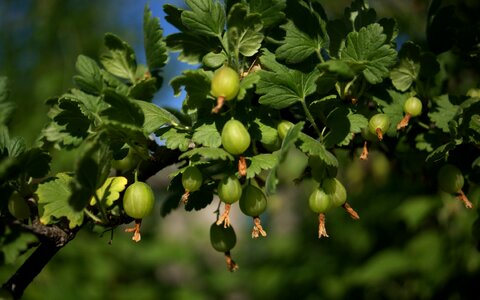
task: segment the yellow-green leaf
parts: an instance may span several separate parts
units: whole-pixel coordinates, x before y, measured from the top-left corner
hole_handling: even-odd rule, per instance
[[[121,176],[117,177],[109,177],[101,187],[96,191],[96,198],[92,197],[90,201],[90,205],[94,205],[97,203],[96,199],[101,200],[99,201],[107,207],[111,206],[114,202],[120,198],[120,194],[125,188],[128,182],[128,180],[124,177]]]

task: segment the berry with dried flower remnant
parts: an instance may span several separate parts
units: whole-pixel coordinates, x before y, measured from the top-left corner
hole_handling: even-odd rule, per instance
[[[309,204],[310,208],[313,212],[318,213],[319,223],[318,237],[328,237],[325,224],[325,214],[332,206],[332,195],[327,194],[323,189],[319,187],[314,190],[311,194],[309,198]]]
[[[244,187],[239,203],[239,205],[241,210],[245,215],[253,217],[254,221],[254,227],[252,231],[252,238],[258,238],[260,234],[265,237],[267,234],[262,228],[259,216],[261,214],[266,210],[267,204],[267,199],[264,193],[261,189],[254,185],[249,184]]]
[[[357,212],[347,203],[347,191],[343,185],[338,179],[334,178],[327,178],[322,181],[322,187],[325,192],[330,195],[332,203],[331,202],[332,207],[343,207],[350,216],[350,217],[358,221],[359,217]]]
[[[230,255],[230,250],[233,249],[236,244],[236,235],[234,230],[232,226],[225,227],[223,226],[219,226],[216,222],[211,225],[210,230],[210,241],[213,248],[217,251],[225,253],[225,255],[228,271],[234,271],[239,268],[232,259]]]
[[[451,164],[447,164],[442,166],[438,172],[438,180],[439,188],[445,192],[456,195],[458,199],[462,201],[467,208],[472,208],[473,205],[468,199],[462,190],[464,183],[464,178],[462,172],[455,166]]]
[[[405,115],[403,119],[397,124],[397,130],[401,129],[407,126],[408,126],[409,121],[412,117],[416,117],[420,115],[422,112],[422,103],[420,99],[416,97],[409,97],[405,102],[403,108]]]
[[[183,203],[187,203],[188,202],[188,198],[191,192],[194,192],[200,189],[203,183],[203,176],[201,172],[197,167],[193,166],[188,166],[184,171],[181,178],[182,180],[182,185],[185,189],[185,193],[183,194],[182,199]]]
[[[230,175],[223,178],[220,182],[218,186],[217,191],[219,197],[221,201],[225,203],[225,210],[223,214],[219,218],[216,225],[219,225],[223,223],[226,227],[230,226],[229,212],[232,204],[239,200],[242,194],[242,186],[238,178],[234,175]]]
[[[377,136],[380,141],[383,140],[383,134],[389,129],[390,125],[390,118],[385,114],[380,113],[371,117],[368,124],[369,129],[370,133],[371,133]]]
[[[141,237],[140,233],[141,219],[149,215],[153,210],[155,199],[154,193],[150,186],[146,183],[137,181],[129,186],[126,190],[123,199],[123,207],[126,214],[131,217],[135,219],[135,227],[124,230],[127,232],[134,232],[132,239],[137,242],[140,241]]]
[[[227,66],[223,66],[215,71],[211,83],[211,94],[217,98],[217,104],[212,110],[213,113],[218,113],[223,106],[224,102],[231,100],[236,97],[239,91],[240,87],[240,78],[238,73],[233,69]]]

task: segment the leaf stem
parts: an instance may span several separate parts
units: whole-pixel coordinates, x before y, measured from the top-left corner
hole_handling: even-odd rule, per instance
[[[322,135],[321,131],[319,129],[316,124],[313,116],[310,112],[306,104],[304,99],[300,99],[302,100],[300,101],[305,112],[307,118],[314,128],[314,129],[320,138]]]
[[[87,216],[94,220],[95,223],[99,224],[103,224],[104,222],[104,221],[97,217],[91,212],[87,209],[85,207],[84,211]]]

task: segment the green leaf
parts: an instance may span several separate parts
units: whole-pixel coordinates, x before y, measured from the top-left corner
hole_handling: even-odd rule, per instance
[[[339,52],[343,49],[345,41],[346,36],[349,31],[344,21],[345,20],[331,20],[327,22],[327,31],[329,39],[329,47],[328,51],[330,56],[332,57],[338,58]]]
[[[148,102],[137,100],[132,100],[132,102],[139,106],[143,113],[144,117],[144,121],[143,128],[146,133],[149,134],[155,131],[161,127],[165,125],[171,124],[171,125],[175,126],[179,125],[180,121],[173,114],[166,110],[154,104]]]
[[[211,0],[186,0],[185,2],[191,10],[186,10],[181,13],[181,18],[182,22],[192,33],[209,36],[220,36],[224,30],[225,24],[225,17],[223,8],[219,2]]]
[[[166,44],[163,38],[163,31],[160,25],[160,21],[158,17],[153,17],[150,8],[146,4],[144,11],[143,27],[144,37],[144,45],[147,64],[150,71],[155,76],[165,65],[168,59],[168,56]]]
[[[273,65],[274,70],[270,71],[265,70],[261,70],[257,72],[260,76],[260,80],[257,84],[256,92],[262,95],[258,101],[262,104],[277,109],[285,108],[295,103],[305,101],[306,96],[313,94],[316,89],[316,81],[320,74],[320,73],[316,68],[311,72],[306,74],[300,71],[286,68],[286,67],[280,68],[273,64],[271,64],[271,60],[264,61],[261,57],[261,64],[266,63],[266,65]]]
[[[97,95],[101,94],[103,87],[103,81],[101,73],[100,68],[96,62],[92,59],[88,57],[83,55],[79,55],[77,59],[75,67],[79,75],[74,75],[73,79],[76,85],[82,90],[87,93]]]
[[[88,142],[82,154],[77,163],[74,176],[71,185],[71,193],[69,203],[72,208],[79,212],[83,210],[88,204],[91,198],[98,188],[102,186],[106,180],[110,172],[112,154],[109,147],[111,145],[106,140],[106,136],[98,136],[93,140]]]
[[[376,103],[382,107],[383,112],[389,117],[391,125],[387,131],[386,134],[390,136],[396,136],[398,133],[396,126],[404,116],[403,106],[405,101],[409,98],[408,94],[401,93],[393,90],[382,91],[382,94],[374,95],[373,99]]]
[[[220,148],[198,147],[200,148],[195,148],[186,152],[179,156],[179,159],[190,158],[197,156],[199,156],[206,160],[229,160],[233,161],[235,159],[232,155],[221,148]]]
[[[125,189],[128,182],[127,178],[120,176],[116,177],[109,177],[101,187],[97,189],[96,194],[96,198],[92,197],[90,201],[90,205],[94,206],[97,202],[96,199],[99,199],[104,207],[109,207],[113,205],[115,201],[120,198],[120,193]]]
[[[219,40],[211,37],[205,37],[185,32],[180,33],[169,34],[166,38],[166,43],[170,50],[176,52],[180,52],[178,59],[183,62],[191,64],[198,64],[207,53],[219,51],[220,44]]]
[[[348,34],[345,48],[341,52],[339,57],[353,68],[361,71],[367,81],[372,84],[380,83],[389,73],[389,69],[396,61],[397,54],[390,44],[385,44],[387,37],[383,32],[383,28],[379,24],[375,23],[362,28],[357,32],[352,32]]]
[[[301,133],[301,131],[304,125],[304,122],[299,122],[293,126],[288,130],[284,139],[281,146],[280,152],[279,152],[277,161],[275,166],[273,166],[266,180],[265,189],[267,195],[271,195],[275,193],[277,185],[279,181],[277,177],[277,170],[280,162],[284,160],[291,146],[293,146],[298,139]]]
[[[346,19],[348,19],[348,23],[353,25],[350,31],[358,31],[359,29],[375,22],[376,18],[376,13],[374,9],[370,8],[367,2],[363,0],[353,0],[350,7],[345,8],[344,14]]]
[[[171,128],[167,130],[167,131],[160,135],[160,136],[164,141],[165,139],[165,144],[168,149],[178,149],[183,152],[187,150],[191,144],[191,140],[190,135],[188,132],[175,128]]]
[[[276,187],[279,182],[278,178],[277,177],[277,173],[278,165],[277,165],[272,168],[267,177],[265,184],[265,192],[268,196],[276,193]]]
[[[200,127],[196,128],[192,137],[193,142],[197,144],[202,145],[206,147],[218,148],[221,144],[221,136],[218,130],[215,122],[210,123],[203,123]]]
[[[68,219],[70,228],[82,225],[84,216],[83,210],[77,210],[70,204],[69,200],[72,194],[71,185],[73,181],[71,175],[64,173],[59,173],[54,177],[40,184],[39,185],[37,191],[40,219],[43,224],[52,224],[57,222],[62,218]]]
[[[403,44],[401,49],[398,54],[399,60],[395,68],[391,70],[390,75],[392,82],[396,89],[403,92],[408,90],[412,84],[417,78],[420,71],[420,66],[419,62],[420,58],[420,52],[421,50],[419,46],[411,42],[407,42]]]
[[[261,154],[251,157],[249,157],[245,158],[251,162],[247,169],[247,173],[246,177],[247,179],[255,177],[258,174],[263,170],[268,170],[273,168],[277,165],[279,161],[279,157],[278,152],[273,152],[275,153],[267,153]]]
[[[114,122],[119,123],[127,127],[141,128],[144,123],[144,116],[142,111],[140,107],[137,103],[130,100],[125,96],[118,93],[110,89],[106,89],[104,93],[104,100],[111,106],[102,112],[102,116],[106,117],[109,120]]]
[[[38,242],[38,240],[36,236],[30,233],[22,232],[16,230],[14,231],[2,232],[2,236],[0,238],[0,264],[5,265],[14,264],[21,255],[26,253],[30,248]],[[3,294],[2,295],[2,299],[4,299]]]
[[[8,127],[4,125],[0,124],[0,155],[4,155],[7,156],[8,154],[8,149],[7,151],[8,146],[10,143],[10,139]]]
[[[78,147],[82,142],[83,138],[73,136],[68,133],[65,129],[66,126],[59,125],[55,122],[50,122],[47,127],[42,130],[42,134],[43,138],[47,141],[55,144],[57,148],[61,148],[70,149]]]
[[[299,122],[293,126],[288,130],[286,135],[282,143],[281,150],[281,160],[283,160],[292,145],[294,145],[300,136],[301,135],[301,131],[305,123],[306,122]]]
[[[87,117],[91,121],[97,121],[101,112],[107,108],[108,108],[108,104],[103,101],[99,96],[94,96],[77,89],[72,89],[67,93],[63,95],[59,98],[59,104],[66,100],[77,103],[78,107],[83,115]]]
[[[60,125],[65,125],[65,131],[70,135],[81,139],[85,138],[88,134],[88,130],[90,126],[90,121],[81,111],[79,106],[76,102],[65,99],[59,104],[60,112],[53,120]]]
[[[324,143],[326,148],[330,148],[336,145],[345,146],[349,144],[353,137],[355,133],[360,133],[362,129],[368,127],[368,120],[363,115],[359,114],[354,114],[348,109],[344,106],[341,106],[334,109],[328,114],[326,124],[330,131],[325,135],[324,139]]]
[[[213,98],[210,94],[211,78],[214,73],[205,71],[202,69],[192,70],[184,71],[181,75],[174,78],[170,83],[176,96],[180,95],[181,91],[181,86],[183,86],[187,94],[184,104],[190,109],[196,109],[209,114],[214,104]]]
[[[23,153],[18,160],[18,169],[29,178],[41,178],[45,176],[49,173],[50,169],[50,163],[52,159],[48,152],[38,148],[31,148]]]
[[[324,137],[324,141],[325,147],[330,148],[336,145],[342,143],[346,139],[347,139],[350,133],[350,123],[348,117],[347,117],[349,112],[347,108],[343,106],[341,106],[332,110],[327,116],[326,125],[329,131]]]
[[[342,79],[348,79],[352,78],[356,75],[355,74],[351,67],[346,63],[344,61],[335,59],[331,59],[331,60],[321,64],[318,66],[320,70],[323,70],[331,72],[337,74]]]
[[[236,3],[230,10],[228,17],[228,31],[227,31],[230,50],[234,50],[234,53],[239,53],[247,57],[255,55],[260,47],[264,37],[262,30],[263,26],[260,14],[255,14],[249,13],[247,8],[244,4]]]
[[[248,3],[250,8],[250,12],[254,13],[258,13],[261,15],[261,19],[264,27],[269,27],[276,24],[281,22],[285,18],[285,14],[283,12],[286,6],[286,0],[250,0]]]
[[[228,59],[226,53],[222,51],[218,53],[212,52],[207,53],[202,59],[202,63],[207,67],[211,68],[216,69],[223,65],[227,60]]]
[[[253,73],[250,73],[246,76],[240,81],[240,89],[236,97],[238,101],[239,100],[243,100],[247,94],[247,90],[248,90],[254,87],[260,79],[260,76],[255,72],[251,72]]]
[[[158,82],[159,78],[151,77],[153,78],[144,78],[138,81],[133,85],[129,88],[128,97],[130,98],[147,101],[149,102],[153,100],[154,96],[157,91],[157,86],[162,84]]]
[[[302,142],[299,148],[305,153],[311,155],[315,155],[319,157],[325,164],[329,166],[338,167],[338,161],[336,157],[332,153],[327,150],[323,144],[309,136],[305,134],[301,133],[299,137]]]
[[[130,80],[131,82],[135,82],[135,77],[137,66],[135,55],[133,49],[125,42],[116,36],[110,33],[106,33],[104,41],[106,46],[110,52],[109,56],[108,54],[102,55],[100,59],[102,64],[107,71],[118,77]]]
[[[10,138],[9,143],[7,146],[8,155],[13,158],[16,158],[21,156],[26,150],[26,145],[24,139],[21,137],[13,137],[15,138]]]
[[[260,117],[257,117],[254,122],[254,128],[257,129],[258,127],[258,134],[254,136],[262,143],[268,145],[272,145],[276,144],[279,138],[276,126],[275,125],[272,120],[268,119],[269,117],[266,113],[265,116],[260,115]],[[251,126],[249,130],[252,136],[255,132]]]
[[[0,125],[2,124],[6,124],[7,122],[10,118],[15,108],[15,106],[13,102],[9,101],[10,90],[9,87],[8,79],[4,76],[0,76]]]
[[[278,62],[275,55],[267,49],[263,48],[265,49],[262,49],[262,54],[260,57],[260,62],[262,67],[275,73],[281,73],[279,74],[285,73],[289,71],[288,67]]]
[[[453,142],[450,142],[440,146],[428,155],[425,161],[428,163],[432,163],[448,159],[449,151],[453,150],[456,146],[455,142],[451,141]]]
[[[306,59],[311,55],[315,53],[320,54],[321,49],[325,43],[322,37],[319,35],[312,37],[306,33],[300,30],[292,21],[288,21],[286,24],[279,26],[286,31],[286,35],[283,41],[281,46],[277,48],[276,53],[277,57],[284,60],[288,63],[297,63],[301,62]]]
[[[433,102],[436,106],[435,110],[432,109],[428,114],[428,115],[432,122],[434,122],[436,126],[446,133],[450,132],[449,126],[449,122],[453,120],[459,112],[460,108],[458,105],[453,105],[450,101],[448,95],[443,95],[433,98]]]
[[[187,204],[185,206],[185,210],[188,211],[196,210],[197,211],[202,209],[209,205],[213,200],[214,198],[214,192],[213,192],[216,187],[217,186],[212,183],[214,182],[212,182],[208,184],[204,184],[201,189],[192,193],[190,193]]]
[[[427,135],[422,133],[422,134],[417,135],[415,139],[417,149],[423,151],[432,152],[434,149],[432,145],[432,142],[428,140]]]
[[[118,93],[122,95],[127,96],[129,92],[129,86],[122,80],[116,77],[110,73],[103,69],[101,69],[101,73],[104,80],[105,86],[114,90]]]

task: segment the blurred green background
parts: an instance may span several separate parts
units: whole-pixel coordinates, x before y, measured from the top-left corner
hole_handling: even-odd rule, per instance
[[[142,239],[137,245],[121,227],[115,231],[110,245],[110,231],[103,234],[94,228],[84,230],[56,256],[25,292],[24,299],[353,299],[467,299],[474,294],[480,275],[480,256],[472,236],[472,226],[477,215],[475,211],[467,211],[460,202],[437,191],[432,178],[424,178],[414,173],[405,175],[394,157],[387,158],[375,148],[368,163],[350,159],[348,153],[336,152],[343,167],[338,174],[349,192],[348,202],[360,213],[361,221],[353,221],[340,209],[327,214],[328,238],[317,239],[317,216],[308,209],[308,191],[312,184],[307,181],[295,186],[292,182],[307,164],[304,155],[293,150],[281,169],[282,182],[286,185],[277,195],[269,199],[269,209],[261,218],[269,237],[256,240],[250,238],[251,220],[241,214],[237,206],[233,208],[232,222],[237,233],[238,242],[231,254],[241,268],[234,274],[227,272],[223,256],[211,248],[208,234],[209,226],[215,220],[216,201],[201,212],[185,212],[181,207],[164,218],[160,218],[160,208],[166,196],[167,170],[156,175],[149,181],[156,190],[157,200],[156,214],[144,221]],[[104,32],[113,32],[133,44],[140,62],[144,62],[141,23],[145,1],[111,0],[106,1],[56,0],[1,0],[0,5],[0,74],[10,77],[13,98],[18,110],[12,123],[13,135],[22,135],[32,145],[47,119],[44,101],[49,97],[60,94],[71,88],[76,57],[81,53],[98,59]],[[413,39],[423,44],[427,1],[370,1],[379,16],[397,17],[401,32],[398,40]],[[155,100],[158,104],[178,107],[182,98],[174,98],[167,81],[188,66],[181,64],[172,56],[165,72],[164,87]],[[340,13],[350,1],[322,1],[330,16]],[[0,281],[4,282],[22,262],[21,258],[13,264],[0,267]],[[155,15],[163,17],[161,6],[166,2],[182,6],[184,1],[149,1]],[[72,169],[73,159],[69,156],[54,166],[55,170]],[[474,205],[479,206],[480,189],[467,191]],[[162,20],[166,32],[173,30]]]

